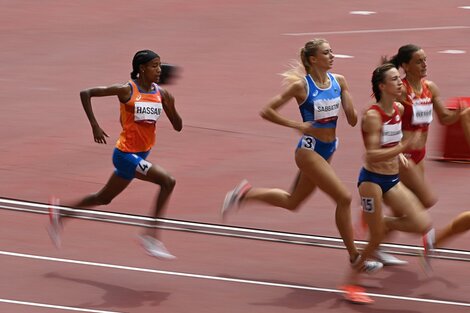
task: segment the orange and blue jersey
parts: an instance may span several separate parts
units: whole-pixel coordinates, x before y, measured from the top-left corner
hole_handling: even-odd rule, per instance
[[[433,105],[432,101],[433,95],[424,79],[420,81],[422,90],[420,94],[416,94],[409,83],[406,78],[402,80],[406,90],[406,98],[403,102],[404,107],[403,120],[403,130],[410,131],[427,131],[431,122],[433,119]]]
[[[153,90],[147,93],[141,91],[135,81],[130,80],[129,83],[131,87],[131,98],[125,103],[120,103],[120,119],[122,130],[115,147],[123,152],[142,152],[149,151],[155,143],[156,137],[156,122],[162,114],[162,103],[160,90],[157,84],[153,84]]]

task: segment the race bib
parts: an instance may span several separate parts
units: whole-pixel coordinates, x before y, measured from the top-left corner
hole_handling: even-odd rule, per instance
[[[374,213],[375,211],[375,209],[374,198],[362,197],[361,198],[362,208],[365,213]]]
[[[424,124],[430,124],[433,119],[433,103],[419,104],[414,103],[413,106],[413,110],[412,123],[413,125]]]
[[[303,148],[313,150],[311,151],[315,151],[315,145],[316,141],[314,137],[305,135],[303,137],[302,135],[301,141],[299,145],[299,148]]]
[[[139,163],[136,168],[136,171],[144,175],[147,175],[148,172],[152,166],[153,165],[149,162],[143,159],[139,162]]]
[[[314,103],[315,121],[322,120],[333,117],[337,117],[339,112],[341,102],[340,98],[335,98],[333,99],[325,99],[315,100]]]
[[[158,120],[161,115],[162,111],[162,105],[161,103],[149,102],[135,102],[134,117],[134,121],[137,122],[143,122],[154,123]]]
[[[384,124],[382,128],[381,145],[384,146],[400,142],[400,141],[402,137],[401,122],[394,124]]]

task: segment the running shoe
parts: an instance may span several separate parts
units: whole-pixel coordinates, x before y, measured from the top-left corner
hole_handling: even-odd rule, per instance
[[[343,295],[346,300],[354,304],[370,304],[376,302],[368,296],[365,292],[365,289],[359,286],[355,285],[344,285],[339,288],[343,291]]]
[[[61,248],[61,238],[62,226],[60,214],[60,209],[56,206],[60,206],[60,199],[56,197],[52,196],[49,202],[50,206],[48,207],[49,215],[49,224],[47,228],[50,238],[52,242],[57,248]]]
[[[142,246],[150,256],[156,257],[156,258],[164,260],[172,260],[177,258],[169,252],[162,242],[151,236],[147,235],[140,235],[139,238]]]
[[[377,261],[369,260],[365,260],[360,270],[360,272],[363,272],[369,274],[373,274],[383,268],[383,264],[381,262]],[[355,260],[354,262],[351,262],[351,266],[353,267],[358,263],[360,259],[360,255],[358,255]]]
[[[425,273],[429,276],[433,271],[431,263],[431,257],[434,252],[435,236],[435,229],[433,228],[423,236],[423,252],[421,255],[421,264]]]
[[[239,207],[239,205],[240,201],[243,197],[252,187],[248,182],[247,180],[242,180],[235,188],[227,193],[224,200],[221,212],[223,219],[224,219],[237,208]]]
[[[385,266],[404,265],[408,264],[408,261],[402,260],[388,253],[387,253],[380,249],[378,249],[375,253],[375,258],[381,263]]]

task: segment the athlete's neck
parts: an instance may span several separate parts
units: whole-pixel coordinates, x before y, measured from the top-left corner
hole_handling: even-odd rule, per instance
[[[385,95],[385,96],[383,95],[378,103],[377,103],[387,115],[392,115],[394,111],[393,105],[395,101],[395,98],[389,97]]]
[[[327,76],[327,71],[325,71],[317,69],[312,69],[309,74],[317,85],[322,86],[329,86],[330,82],[330,79],[328,75]]]
[[[147,81],[144,79],[139,77],[136,81],[141,90],[145,92],[149,92],[152,91],[153,86],[151,81]]]
[[[406,76],[406,79],[414,92],[420,94],[421,94],[422,90],[422,84],[421,86],[422,77],[410,75],[408,73]]]

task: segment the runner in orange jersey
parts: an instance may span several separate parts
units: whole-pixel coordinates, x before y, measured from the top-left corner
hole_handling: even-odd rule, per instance
[[[100,126],[93,112],[91,102],[91,97],[117,96],[120,103],[120,121],[122,130],[113,153],[113,162],[115,169],[105,186],[97,192],[86,196],[74,203],[67,203],[68,207],[87,208],[100,205],[107,205],[129,185],[133,178],[151,182],[160,186],[160,190],[155,204],[154,215],[155,219],[162,216],[175,185],[176,181],[165,169],[146,160],[155,142],[157,121],[164,111],[173,127],[178,132],[182,130],[182,120],[176,109],[174,97],[168,91],[157,84],[161,73],[161,63],[159,55],[149,50],[142,50],[135,53],[132,63],[131,79],[127,82],[104,87],[95,87],[83,90],[80,94],[82,104],[92,128],[94,141],[99,144],[106,144],[107,134]],[[174,257],[158,239],[159,237],[156,227],[151,227],[140,236],[140,240],[143,246],[150,255],[164,259],[173,259]],[[56,206],[51,206],[49,233],[54,243],[59,247],[63,217],[73,215],[73,213],[62,211]],[[53,199],[52,204],[58,204],[58,199]]]

